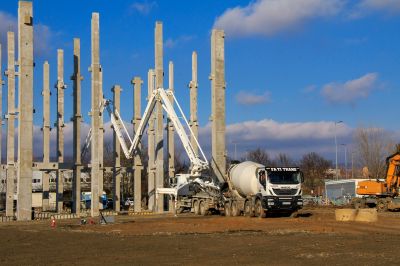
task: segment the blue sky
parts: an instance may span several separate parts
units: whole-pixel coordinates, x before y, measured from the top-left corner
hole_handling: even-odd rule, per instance
[[[132,116],[132,88],[130,81],[135,75],[144,78],[142,104],[144,104],[147,88],[147,71],[154,66],[154,25],[157,20],[163,21],[164,30],[164,60],[165,76],[168,77],[168,61],[173,60],[175,67],[175,89],[177,97],[188,115],[189,93],[187,86],[191,78],[191,52],[198,51],[199,69],[199,115],[202,135],[201,142],[205,149],[209,149],[210,83],[210,33],[213,26],[226,30],[227,139],[228,154],[233,155],[233,142],[237,142],[239,155],[258,146],[273,154],[284,152],[296,158],[307,152],[316,151],[331,159],[334,155],[334,121],[344,120],[337,128],[338,142],[351,146],[353,130],[360,126],[370,126],[383,128],[392,134],[394,141],[398,141],[400,126],[395,122],[398,103],[400,79],[397,73],[400,65],[400,2],[395,0],[296,0],[221,1],[217,0],[193,1],[177,1],[67,0],[53,1],[33,0],[35,31],[35,95],[34,104],[37,111],[34,116],[35,124],[40,128],[42,121],[42,65],[45,59],[49,61],[51,69],[51,86],[56,83],[56,49],[65,49],[66,115],[66,123],[72,115],[72,84],[69,78],[72,73],[72,41],[75,36],[81,38],[83,86],[83,111],[85,123],[89,123],[90,95],[90,74],[87,70],[90,65],[90,21],[92,12],[100,12],[100,32],[101,62],[104,73],[104,92],[107,99],[112,97],[110,89],[115,83],[122,86],[122,112],[124,120],[129,121]],[[3,1],[0,7],[0,41],[5,48],[6,30],[16,29],[16,22],[18,1]],[[56,94],[53,87],[52,104],[52,122],[55,122]],[[3,70],[6,62],[3,48]],[[167,77],[163,84],[168,84]]]

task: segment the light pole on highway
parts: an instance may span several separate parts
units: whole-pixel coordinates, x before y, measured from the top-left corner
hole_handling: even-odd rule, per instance
[[[340,123],[344,123],[343,122],[342,120],[338,121],[335,121],[334,124],[334,128],[335,144],[335,170],[336,180],[338,180],[338,153],[337,140],[336,129],[336,125]]]

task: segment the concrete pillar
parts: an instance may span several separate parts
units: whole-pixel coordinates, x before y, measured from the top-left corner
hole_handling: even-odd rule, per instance
[[[141,181],[142,171],[143,167],[141,159],[141,143],[138,148],[139,152],[134,157],[134,212],[141,212],[141,204],[142,196],[141,189],[142,191]],[[132,83],[134,86],[134,113],[132,121],[134,127],[134,131],[137,132],[141,119],[141,87],[143,83],[140,77],[134,77]]]
[[[168,159],[168,170],[169,178],[173,178],[175,175],[175,156],[174,135],[174,129],[172,121],[168,118],[167,123],[167,135],[168,143],[167,141]],[[172,61],[170,61],[169,64],[169,85],[168,89],[174,92],[174,66]],[[174,100],[172,96],[172,94],[171,96],[170,94],[169,99],[173,106]]]
[[[99,147],[101,143],[99,134],[100,128],[100,119],[101,121],[99,105],[101,98],[101,70],[99,54],[100,50],[99,41],[99,13],[92,13],[91,28],[91,69],[90,67],[92,84],[91,89],[91,126],[92,130],[91,149],[91,216],[94,217],[99,215],[99,205],[100,201],[99,196],[99,186],[100,166],[100,160],[99,155],[100,151]]]
[[[14,189],[15,171],[15,149],[14,145],[15,141],[15,118],[16,116],[15,101],[15,39],[14,32],[7,32],[7,44],[8,56],[7,71],[6,71],[8,91],[7,102],[7,164],[6,181],[7,185],[6,192],[6,216],[10,217],[14,215],[13,208]]]
[[[64,109],[64,90],[66,87],[64,81],[64,51],[58,48],[57,53],[57,82],[56,86],[57,92],[57,120],[56,124],[57,128],[57,160],[59,164],[64,162]],[[57,192],[56,203],[57,211],[58,213],[62,212],[63,208],[63,180],[64,175],[62,170],[57,170],[56,187],[56,194]]]
[[[156,151],[155,149],[156,161],[156,188],[160,188],[164,187],[164,160],[163,147],[164,143],[163,138],[163,133],[164,129],[163,124],[163,111],[162,106],[159,101],[156,105],[156,139],[155,143]],[[162,22],[156,22],[155,29],[155,66],[156,84],[156,88],[163,88],[163,74],[164,76],[163,67],[163,27]],[[163,212],[164,208],[164,197],[159,197],[156,204],[157,206],[157,212]]]
[[[195,153],[198,154],[198,147],[196,143],[195,138],[198,140],[198,126],[199,128],[198,119],[198,81],[197,76],[198,78],[197,71],[197,53],[194,51],[192,54],[192,79],[189,84],[190,92],[190,126],[193,133],[190,138],[191,142],[192,145]]]
[[[148,132],[148,210],[155,211],[155,184],[156,176],[155,153],[155,114],[153,113],[149,120],[148,129],[147,134]],[[155,88],[154,84],[155,74],[154,70],[150,69],[148,72],[148,101],[152,93]]]
[[[20,1],[18,11],[18,52],[19,74],[19,108],[18,139],[18,168],[17,214],[17,220],[31,220],[32,196],[32,179],[33,173],[32,169],[33,157],[33,64],[33,23],[32,2]]]
[[[0,164],[2,164],[2,131],[3,119],[2,106],[3,94],[2,96],[3,90],[3,86],[4,82],[2,79],[2,46],[0,42]],[[2,171],[1,169],[0,171]]]
[[[100,168],[98,185],[99,195],[100,198],[103,193],[104,179],[104,129],[103,112],[100,113],[99,140],[99,148],[98,146],[99,152],[99,166]],[[101,102],[104,97],[103,96],[103,91],[102,87],[103,83],[103,73],[104,72],[100,71],[100,81],[99,85],[100,95],[100,100]],[[103,205],[101,199],[99,202],[99,209],[101,210],[103,209]]]
[[[43,163],[49,163],[50,161],[50,101],[50,90],[49,65],[47,61],[43,65],[43,88],[42,92],[43,100],[43,125],[42,129],[43,135]],[[45,211],[49,210],[49,188],[50,190],[49,181],[49,172],[45,171],[42,174],[42,210]]]
[[[212,155],[211,166],[213,173],[221,183],[223,181],[226,171],[225,137],[225,90],[226,86],[225,79],[224,43],[224,31],[213,29],[211,39],[211,75],[210,77],[212,85],[212,113],[211,117],[212,121]]]
[[[121,156],[121,147],[116,133],[114,129],[113,132],[113,136],[114,164],[113,175],[114,179],[113,186],[113,194],[114,210],[118,212],[120,211],[121,183],[121,166],[120,162]],[[113,95],[113,100],[114,114],[116,111],[120,112],[120,94],[122,90],[119,85],[115,85],[112,89]]]
[[[74,161],[73,178],[72,194],[73,202],[72,211],[77,214],[80,214],[81,183],[81,172],[82,168],[81,155],[81,125],[82,121],[81,106],[81,82],[84,78],[81,76],[80,57],[80,38],[74,38],[74,53],[73,57],[74,71],[71,79],[73,82],[73,113],[74,111],[73,120],[73,157]]]

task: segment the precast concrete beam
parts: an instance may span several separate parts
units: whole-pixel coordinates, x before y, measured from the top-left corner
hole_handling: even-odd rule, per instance
[[[82,121],[81,104],[81,82],[83,78],[81,74],[81,69],[80,65],[81,61],[80,50],[80,38],[74,38],[74,45],[73,60],[74,70],[71,79],[73,82],[73,143],[73,157],[74,161],[72,194],[73,202],[72,211],[77,214],[80,214],[81,183],[81,173],[82,169],[81,154],[81,125]]]
[[[7,113],[6,117],[7,121],[7,159],[6,182],[7,186],[6,191],[6,216],[10,217],[14,216],[13,206],[14,194],[14,190],[15,170],[16,172],[15,163],[15,149],[14,145],[15,141],[15,118],[16,116],[15,99],[15,37],[14,32],[8,32],[7,35],[7,72],[6,70],[8,92],[7,95]]]
[[[43,125],[42,129],[43,137],[43,163],[50,163],[50,129],[51,131],[50,122],[50,80],[49,65],[47,61],[43,65],[43,88],[42,92],[43,100]],[[49,210],[49,188],[50,190],[49,174],[47,170],[42,173],[42,210],[45,211]]]
[[[148,127],[147,135],[148,133],[148,210],[155,211],[155,193],[156,175],[155,152],[155,120],[156,116],[153,112],[149,120]],[[149,100],[153,91],[155,88],[155,73],[153,69],[148,70],[148,96],[147,100]]]
[[[155,136],[156,140],[155,146],[156,171],[156,182],[155,187],[160,188],[164,187],[164,155],[163,148],[164,144],[163,135],[164,127],[163,122],[163,110],[161,102],[157,102],[156,107],[156,132]],[[163,88],[163,78],[164,74],[163,69],[163,26],[162,22],[157,21],[155,27],[155,66],[156,84],[156,88]],[[157,204],[157,212],[163,212],[164,208],[164,197],[158,197]]]
[[[196,138],[198,141],[198,126],[199,128],[198,119],[198,86],[197,59],[197,53],[194,51],[192,54],[192,79],[189,84],[190,92],[190,126],[193,133],[190,137],[191,143],[193,147],[195,153],[198,155],[198,148],[197,144],[195,140]]]
[[[211,75],[210,75],[212,91],[212,104],[211,102],[212,110],[211,118],[212,122],[212,151],[211,168],[214,174],[220,182],[225,182],[226,166],[225,139],[225,133],[226,129],[225,120],[225,87],[226,89],[225,77],[224,42],[224,31],[222,30],[213,29],[211,37]]]
[[[121,147],[115,130],[113,130],[113,148],[114,154],[113,159],[114,157],[113,178],[113,196],[114,210],[118,212],[120,211],[121,195],[121,179],[122,175],[120,170],[121,166],[120,162],[121,158]],[[115,85],[112,89],[113,95],[113,103],[114,112],[120,112],[120,95],[122,90],[119,85]]]
[[[141,194],[142,188],[141,179],[143,167],[141,156],[142,148],[140,143],[138,147],[139,152],[134,156],[134,212],[140,212],[141,210],[142,192]],[[135,133],[138,130],[141,119],[141,87],[143,83],[140,77],[134,77],[131,83],[134,85],[134,115],[132,121]]]
[[[18,16],[18,46],[19,80],[19,112],[18,135],[18,146],[17,197],[17,221],[32,220],[32,179],[33,173],[32,169],[33,155],[33,69],[34,65],[33,58],[33,21],[32,2],[24,1],[19,1]]]
[[[91,217],[99,216],[100,195],[99,194],[99,178],[102,173],[100,166],[100,150],[99,146],[103,144],[100,141],[100,135],[101,117],[99,105],[102,97],[101,88],[101,77],[100,54],[100,50],[99,39],[100,35],[99,28],[99,13],[92,13],[91,28],[91,65],[90,69],[91,73],[91,113],[91,128],[92,132],[91,147]]]
[[[64,90],[66,86],[64,82],[64,51],[58,48],[57,53],[57,81],[56,85],[57,93],[57,120],[56,124],[57,128],[57,160],[59,164],[64,162],[64,108]],[[63,191],[64,193],[63,184],[64,175],[62,170],[57,170],[56,187],[57,194],[56,199],[56,207],[58,213],[62,212],[63,208]]]

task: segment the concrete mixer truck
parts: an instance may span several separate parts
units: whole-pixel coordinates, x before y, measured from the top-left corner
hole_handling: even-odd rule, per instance
[[[303,174],[298,167],[269,167],[250,161],[247,161],[231,166],[228,172],[228,179],[227,181],[229,189],[224,193],[224,210],[226,216],[237,216],[242,214],[249,216],[265,217],[267,212],[283,212],[292,215],[296,215],[298,210],[302,208],[303,205],[301,185],[304,180]]]

